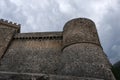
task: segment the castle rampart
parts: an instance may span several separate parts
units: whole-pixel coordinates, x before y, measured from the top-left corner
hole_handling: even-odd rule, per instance
[[[27,33],[19,33],[20,31],[20,25],[15,23],[9,22],[2,19],[0,21],[0,55],[1,59],[0,63],[0,79],[9,80],[61,80],[90,80],[115,80],[111,70],[111,65],[108,60],[106,55],[105,55],[99,40],[96,28],[94,22],[89,19],[85,18],[79,18],[68,21],[63,28],[63,32],[47,32]]]
[[[15,34],[16,33],[20,31],[20,27],[19,23],[18,25],[15,23],[9,22],[6,20],[0,19],[0,58],[4,55],[12,39]]]

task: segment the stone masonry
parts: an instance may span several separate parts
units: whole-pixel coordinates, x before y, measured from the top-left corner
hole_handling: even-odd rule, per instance
[[[26,33],[20,33],[20,24],[13,23],[2,19],[0,21],[0,80],[115,80],[114,76],[111,70],[111,65],[104,52],[100,43],[96,28],[94,22],[89,19],[85,18],[77,18],[67,22],[64,27],[62,32],[46,32]]]

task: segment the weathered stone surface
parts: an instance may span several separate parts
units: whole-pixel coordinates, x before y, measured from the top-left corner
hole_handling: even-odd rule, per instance
[[[44,39],[44,37],[48,37],[48,40],[51,36],[53,40],[55,37],[61,36],[62,38],[62,32],[37,32],[35,33],[19,33],[15,34],[14,38],[17,39],[37,39],[35,38],[39,39],[41,36],[41,39]],[[62,39],[61,38],[61,40],[62,40]]]
[[[86,77],[81,77],[69,76],[61,76],[57,75],[59,76],[53,75],[55,76],[50,76],[50,80],[105,80],[103,79],[94,78]]]
[[[94,22],[89,19],[83,18],[77,18],[79,19],[75,19],[71,20],[65,24],[63,31],[63,48],[72,44],[77,43],[93,43],[99,45],[100,45],[99,38],[98,37],[96,28]]]
[[[19,26],[15,24],[15,25],[10,22],[11,23],[8,23],[2,20],[0,20],[0,51],[1,57],[4,53],[4,55],[0,62],[0,80],[115,80],[115,79],[111,71],[111,65],[108,60],[106,55],[105,55],[101,46],[99,40],[96,28],[95,29],[95,25],[91,20],[84,18],[77,18],[79,19],[74,19],[68,22],[65,26],[63,32],[52,32],[32,33],[16,33],[19,32]]]
[[[107,80],[113,80],[113,77],[110,77],[110,75],[113,76],[111,75],[110,64],[108,64],[108,62],[105,55],[104,55],[102,50],[101,47],[98,46],[93,44],[83,43],[78,43],[80,44],[75,44],[67,47],[64,49],[62,54],[61,55],[61,59],[60,57],[61,62],[60,62],[62,66],[60,70],[61,71],[57,71],[61,74],[68,75],[76,76],[76,75],[81,77],[84,76],[88,77],[103,78]]]
[[[5,71],[22,72],[29,72],[44,73],[48,73],[46,74],[50,73],[53,74],[51,73],[56,73],[57,68],[59,63],[59,56],[61,53],[61,41],[59,40],[50,40],[52,41],[46,40],[42,41],[36,40],[14,40],[12,44],[9,49],[4,56],[5,57],[1,60],[1,64],[0,69],[1,71]]]
[[[46,74],[48,75],[44,74],[28,73],[23,73],[9,72],[0,72],[0,80],[105,80],[103,79],[93,78],[87,77],[83,77],[69,76],[56,75]]]
[[[0,58],[3,56],[9,45],[12,39],[14,34],[17,30],[17,29],[6,26],[7,25],[0,24]],[[1,23],[1,22],[0,21],[0,23]]]

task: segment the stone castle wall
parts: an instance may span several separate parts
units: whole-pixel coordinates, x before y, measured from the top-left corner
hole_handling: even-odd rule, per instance
[[[14,39],[6,53],[1,61],[0,71],[1,70],[10,72],[14,71],[12,72],[22,72],[27,73],[25,72],[32,73],[45,73],[50,74],[55,73],[54,71],[58,66],[57,67],[58,61],[58,56],[60,55],[61,51],[61,40],[46,40],[48,39],[44,40],[36,39],[37,40],[33,39]]]
[[[91,43],[95,44],[100,45],[99,38],[98,37],[96,28],[94,22],[88,19],[82,18],[77,18],[79,19],[74,19],[70,21],[69,21],[66,23],[64,28],[63,29],[63,43],[64,47],[75,43]]]
[[[20,28],[20,25],[18,25],[15,23],[9,22],[2,19],[0,19],[0,58],[3,56],[6,51],[6,50],[8,47],[15,33],[19,32]]]
[[[9,79],[16,80],[16,79],[23,80],[87,80],[115,80],[115,79],[111,71],[111,65],[108,60],[106,55],[105,55],[100,43],[97,32],[94,22],[88,19],[84,18],[79,18],[68,21],[63,28],[63,32],[52,32],[32,33],[19,33],[19,25],[14,24],[1,20],[0,27],[0,34],[2,37],[0,39],[0,53],[2,57],[1,56],[0,73],[0,79],[9,80]],[[3,46],[6,50],[2,51]],[[1,35],[7,35],[4,37]],[[5,40],[8,39],[7,41]]]

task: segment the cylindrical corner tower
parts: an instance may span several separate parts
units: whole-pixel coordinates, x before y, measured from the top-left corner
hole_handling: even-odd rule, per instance
[[[106,55],[104,53],[99,40],[96,28],[94,22],[89,19],[83,18],[76,18],[78,19],[74,19],[66,23],[63,30],[63,53],[61,55],[61,64],[63,65],[60,71],[60,74],[82,77],[89,78],[95,78],[95,80],[99,79],[106,80],[115,80],[110,68],[112,67],[107,59]]]

